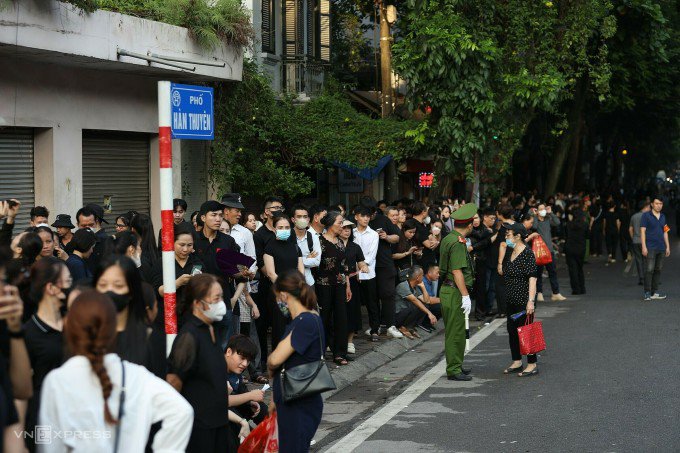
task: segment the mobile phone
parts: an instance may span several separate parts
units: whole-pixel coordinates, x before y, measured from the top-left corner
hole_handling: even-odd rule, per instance
[[[377,232],[379,233],[383,231],[383,229],[381,228],[377,228],[376,231]]]
[[[191,276],[197,275],[202,273],[203,264],[196,264],[194,265],[193,266],[191,272]]]

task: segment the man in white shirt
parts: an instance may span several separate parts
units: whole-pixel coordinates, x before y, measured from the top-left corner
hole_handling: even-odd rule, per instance
[[[224,206],[224,219],[231,225],[231,232],[230,234],[240,248],[241,253],[250,257],[256,259],[255,247],[252,232],[239,223],[245,206],[242,204],[240,194],[236,193],[229,193],[222,196],[221,202]],[[253,275],[257,270],[257,265],[255,261],[250,269]]]
[[[315,280],[313,276],[313,270],[319,266],[321,261],[321,252],[320,243],[318,235],[308,231],[309,221],[309,217],[307,209],[302,205],[298,204],[293,207],[291,211],[291,219],[294,224],[294,231],[296,235],[297,244],[302,253],[305,275],[305,279],[307,284],[313,287]]]
[[[377,232],[370,228],[369,224],[372,213],[370,209],[364,206],[360,206],[356,208],[354,215],[357,227],[354,230],[354,240],[361,248],[364,255],[365,261],[369,268],[369,272],[365,273],[359,273],[360,286],[361,292],[361,300],[365,302],[369,316],[369,324],[375,326],[380,324],[380,309],[377,298],[376,275],[376,259],[379,242],[379,236]],[[378,341],[379,338],[378,333],[375,329],[368,329],[367,334],[371,336],[371,341]]]

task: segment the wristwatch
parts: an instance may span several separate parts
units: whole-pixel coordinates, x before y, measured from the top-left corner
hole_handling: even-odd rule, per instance
[[[8,329],[8,333],[10,338],[12,338],[23,339],[25,336],[25,331],[23,327],[19,330],[20,331],[14,332]]]

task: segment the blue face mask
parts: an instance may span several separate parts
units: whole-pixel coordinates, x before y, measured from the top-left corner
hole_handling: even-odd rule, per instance
[[[276,238],[283,241],[288,240],[290,237],[291,231],[289,230],[276,230]]]
[[[514,248],[516,244],[510,239],[507,239],[507,237],[505,241],[507,246],[514,249]]]

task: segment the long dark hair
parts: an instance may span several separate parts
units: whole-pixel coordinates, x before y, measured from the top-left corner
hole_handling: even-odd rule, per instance
[[[124,359],[134,363],[146,366],[148,361],[146,343],[147,345],[147,332],[145,304],[141,276],[133,261],[129,257],[118,255],[112,255],[103,259],[97,270],[93,280],[95,288],[102,274],[111,267],[118,266],[123,272],[129,291],[130,299],[128,307],[127,323],[123,335],[118,343],[117,353]]]
[[[205,273],[192,276],[184,292],[184,297],[178,301],[176,308],[177,314],[179,319],[192,311],[193,302],[196,300],[201,300],[206,297],[214,283],[220,283],[219,279],[214,275]]]
[[[109,237],[106,242],[103,256],[106,257],[113,254],[121,255],[125,255],[129,247],[137,247],[140,243],[140,238],[137,233],[130,231],[123,231]]]
[[[43,245],[42,239],[40,237],[37,232],[27,232],[22,236],[17,245],[22,249],[20,258],[24,266],[29,267],[34,263],[42,251]]]
[[[64,335],[68,349],[74,355],[83,355],[88,359],[95,374],[99,380],[102,387],[105,422],[111,424],[117,423],[110,411],[107,401],[111,394],[113,386],[103,362],[105,354],[113,350],[116,336],[116,311],[112,302],[108,297],[92,289],[85,291],[76,297],[69,310],[68,319],[64,327]]]
[[[142,256],[144,260],[149,260],[149,261],[153,267],[159,259],[159,252],[157,246],[152,220],[148,215],[142,214],[137,214],[132,219],[130,223],[131,228],[140,236],[141,240]]]
[[[318,308],[316,295],[314,290],[307,284],[304,276],[297,269],[287,269],[279,275],[274,285],[274,292],[285,292],[290,294],[298,299],[304,307],[310,310],[317,310]]]
[[[413,246],[414,242],[406,238],[405,233],[406,231],[415,229],[417,232],[417,227],[418,221],[412,218],[408,218],[404,223],[401,230],[399,235],[398,252],[403,253],[410,249],[409,248]]]
[[[29,294],[30,302],[37,307],[42,297],[48,283],[56,284],[60,277],[63,270],[66,265],[64,261],[53,257],[45,257],[38,261],[32,266],[30,274],[30,289]]]

